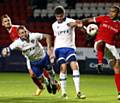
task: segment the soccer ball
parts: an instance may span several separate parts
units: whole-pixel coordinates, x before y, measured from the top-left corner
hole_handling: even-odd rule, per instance
[[[98,26],[95,24],[89,24],[86,28],[86,30],[87,34],[91,36],[95,36],[95,34],[96,34],[98,30]]]

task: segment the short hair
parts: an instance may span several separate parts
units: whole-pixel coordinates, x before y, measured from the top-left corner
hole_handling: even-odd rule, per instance
[[[1,16],[1,20],[2,22],[4,18],[11,18],[6,14],[5,14]]]
[[[116,10],[118,14],[120,11],[120,7],[118,5],[113,5],[111,8],[117,9]]]
[[[17,28],[17,32],[18,31],[21,29],[25,29],[27,28],[23,25],[21,25]]]
[[[54,12],[55,15],[61,14],[65,14],[65,10],[63,6],[56,6]]]

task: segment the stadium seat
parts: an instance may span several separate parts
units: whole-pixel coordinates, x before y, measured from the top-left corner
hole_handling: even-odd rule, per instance
[[[54,11],[50,9],[46,11],[48,11],[48,17],[52,17],[54,15]]]
[[[93,18],[94,17],[95,17],[99,15],[98,13],[93,13],[91,14]]]
[[[83,9],[78,9],[80,10],[76,10],[77,16],[78,18],[83,16],[83,12],[84,13]]]
[[[90,3],[90,8],[97,8],[97,3]]]
[[[47,6],[48,11],[49,9],[53,9],[54,7],[53,3],[48,3]]]
[[[68,9],[66,9],[65,14],[67,16],[69,16],[70,12],[70,10]]]
[[[41,17],[46,17],[48,12],[46,9],[42,9],[44,10],[41,10]]]
[[[98,3],[97,9],[98,8],[105,8],[105,3]]]
[[[61,4],[65,9],[67,6],[68,5],[64,2],[60,2],[60,6]]]
[[[105,2],[105,8],[110,8],[111,7],[113,3],[111,3],[107,2],[106,4]]]
[[[107,11],[105,10],[107,9],[101,8],[100,7],[96,10],[98,10],[98,14],[101,15],[105,15]]]
[[[89,8],[87,7],[86,9],[84,6],[83,11],[83,15],[86,17],[90,16],[90,12],[91,13]]]
[[[55,7],[60,5],[60,4],[56,2],[55,4],[54,2],[54,7],[52,8],[56,8]]]
[[[70,11],[70,17],[75,17],[76,15],[76,10],[72,9]]]
[[[83,3],[83,8],[90,8],[90,3]]]
[[[33,14],[34,18],[39,17],[41,13],[41,10],[39,9],[35,9],[33,12]]]
[[[75,8],[76,10],[82,8],[83,6],[83,4],[81,3],[76,3]]]
[[[98,11],[95,7],[91,7],[90,10],[92,16],[97,16],[98,15]]]

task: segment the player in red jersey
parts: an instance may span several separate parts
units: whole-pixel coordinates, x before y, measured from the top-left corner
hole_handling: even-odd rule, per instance
[[[5,27],[6,31],[7,30],[10,35],[11,40],[14,41],[19,38],[18,34],[17,29],[19,26],[20,25],[13,25],[10,18],[7,14],[3,15],[1,17],[2,26]],[[27,66],[30,76],[35,84],[36,84],[38,88],[34,95],[36,96],[40,95],[41,91],[42,92],[44,88],[41,82],[41,81],[38,80],[32,70],[30,64],[29,60],[25,60],[27,61]],[[44,70],[44,74],[45,78],[48,78],[49,80],[49,76],[46,70]]]
[[[98,56],[98,69],[101,68],[103,62],[104,50],[104,46],[106,46],[112,53],[116,58],[116,59],[120,59],[119,54],[118,55],[117,50],[112,46],[115,45],[114,43],[116,35],[120,32],[120,22],[119,22],[117,17],[119,12],[119,8],[118,10],[114,5],[110,10],[109,15],[107,16],[101,16],[94,18],[94,20],[93,21],[99,24],[100,25],[99,28],[98,32],[96,36],[94,47],[97,52]],[[92,21],[92,19],[90,20]]]
[[[107,48],[111,54],[110,59],[112,59],[112,60],[111,64],[112,63],[115,75],[114,76],[115,81],[118,93],[118,98],[120,101],[120,58],[119,53],[118,53],[114,43],[116,35],[120,33],[120,20],[119,22],[118,17],[120,10],[120,8],[117,6],[115,5],[110,8],[109,13],[107,16],[100,16],[92,18],[88,18],[81,21],[83,22],[79,22],[82,23],[84,26],[87,22],[88,23],[94,22],[99,24],[99,27],[98,32],[96,36],[94,47],[96,52],[97,52],[98,60],[98,69],[102,68],[100,67],[102,66],[104,53],[107,53],[103,51],[105,50],[103,49]]]

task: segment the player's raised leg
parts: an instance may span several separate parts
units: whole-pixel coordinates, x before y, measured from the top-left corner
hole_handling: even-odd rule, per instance
[[[104,54],[105,43],[101,40],[99,40],[95,42],[94,47],[94,48],[97,53],[98,63],[97,67],[98,73],[101,73],[103,68],[102,67]]]

